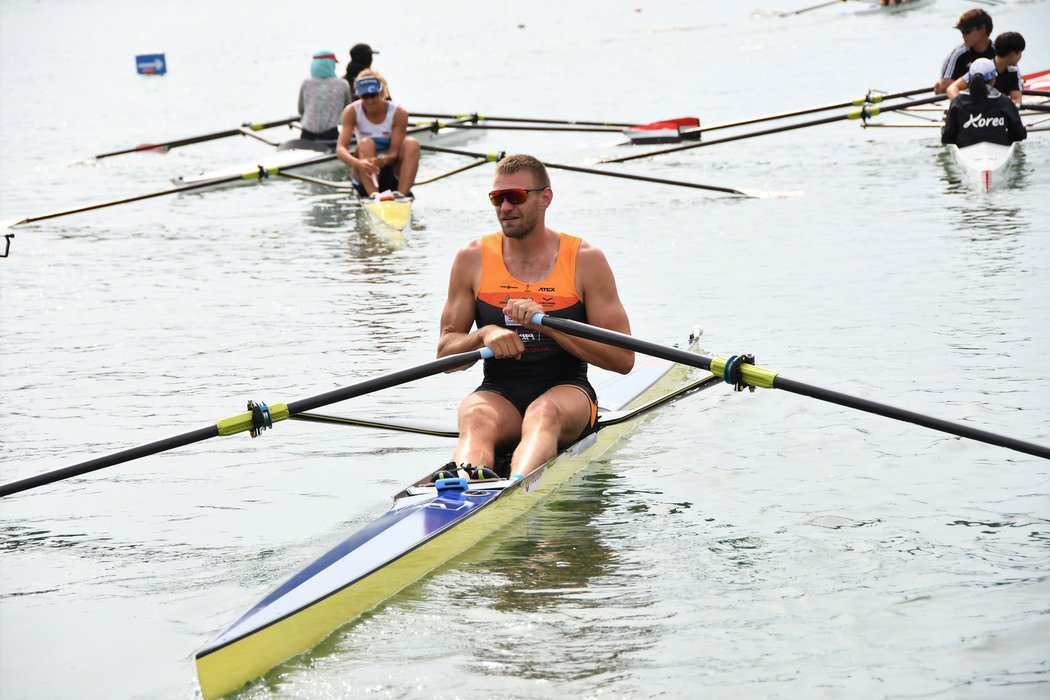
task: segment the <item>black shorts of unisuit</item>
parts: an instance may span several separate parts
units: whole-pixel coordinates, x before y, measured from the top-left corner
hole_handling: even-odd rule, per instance
[[[571,379],[548,386],[523,385],[511,386],[489,381],[484,382],[474,391],[488,391],[498,394],[512,403],[523,417],[529,405],[541,395],[551,388],[558,386],[573,386],[588,396],[591,406],[591,414],[589,422],[577,439],[580,439],[597,430],[597,408],[596,393],[588,381]]]

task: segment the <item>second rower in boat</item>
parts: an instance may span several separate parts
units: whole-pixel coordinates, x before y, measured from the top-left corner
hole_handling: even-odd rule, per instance
[[[996,84],[996,89],[1001,93],[1008,96],[1016,104],[1020,104],[1022,99],[1022,79],[1019,72],[1018,65],[1026,45],[1023,36],[1016,32],[1005,32],[997,36],[994,43],[995,55],[994,62],[997,73]],[[969,77],[968,73],[951,84],[946,91],[949,99],[954,99],[968,87]]]
[[[934,85],[934,94],[943,94],[951,84],[966,73],[971,63],[978,58],[994,59],[995,53],[990,36],[993,29],[992,17],[982,9],[973,9],[962,13],[955,27],[962,33],[963,43],[951,52],[943,64],[940,77]]]
[[[354,90],[356,79],[363,70],[371,69],[374,55],[378,55],[380,53],[374,50],[367,44],[356,44],[350,49],[349,54],[351,59],[346,69],[344,78],[350,87],[352,99],[355,100],[360,97]]]
[[[984,142],[1008,145],[1026,138],[1026,130],[1020,118],[1017,106],[1007,97],[994,88],[997,75],[995,64],[990,59],[982,58],[971,63],[969,74],[969,92],[960,94],[951,104],[946,115],[941,140],[945,144],[954,144],[961,148]]]
[[[342,117],[342,128],[337,146],[337,156],[352,169],[354,185],[363,196],[374,196],[389,189],[396,197],[409,196],[417,174],[421,149],[417,139],[407,135],[408,113],[406,109],[384,98],[387,93],[382,77],[372,71],[362,71],[355,84],[360,98],[345,108]],[[350,151],[351,135],[356,139],[356,150]]]
[[[341,116],[345,107],[350,104],[350,91],[345,81],[337,77],[335,71],[336,58],[333,52],[326,50],[314,52],[311,67],[311,77],[303,81],[300,88],[298,103],[301,127],[301,138],[309,140],[334,142],[338,139]]]
[[[557,451],[595,430],[597,409],[595,392],[587,378],[588,363],[626,375],[634,365],[634,352],[570,336],[545,327],[532,325],[529,320],[538,312],[581,321],[622,333],[630,333],[629,320],[620,300],[612,270],[601,250],[574,236],[547,228],[544,215],[554,196],[545,166],[531,155],[514,155],[497,162],[490,198],[502,230],[472,241],[458,252],[452,266],[447,297],[440,321],[439,357],[488,347],[495,356],[484,361],[484,382],[461,402],[458,415],[460,436],[451,461],[434,477],[453,476],[462,470],[474,479],[498,476],[524,477],[557,455]],[[513,450],[510,464],[496,464],[496,458]]]

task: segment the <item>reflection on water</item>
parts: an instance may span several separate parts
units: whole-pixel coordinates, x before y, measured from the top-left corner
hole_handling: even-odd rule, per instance
[[[591,472],[557,491],[530,516],[524,528],[514,528],[512,536],[502,540],[492,554],[472,564],[471,568],[496,573],[505,578],[511,585],[491,591],[493,608],[502,611],[533,612],[560,602],[587,588],[592,578],[603,575],[612,564],[610,552],[600,539],[600,531],[592,521],[606,509],[606,488],[618,478],[609,472]]]

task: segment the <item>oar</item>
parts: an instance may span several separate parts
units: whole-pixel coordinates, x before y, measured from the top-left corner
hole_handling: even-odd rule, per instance
[[[413,117],[440,119],[460,119],[467,118],[475,122],[481,120],[525,123],[604,127],[614,127],[625,128],[639,125],[637,123],[573,120],[491,116],[474,113],[470,114],[441,114],[412,112]]]
[[[827,117],[728,137],[712,140],[693,143],[637,154],[606,159],[599,162],[603,163],[616,163],[718,144],[808,127],[847,120],[866,120],[879,114],[899,110],[918,105],[930,103],[947,99],[947,95],[937,95],[932,97],[884,107],[872,105],[866,105],[850,111],[846,114]]]
[[[0,223],[0,228],[8,228],[25,224],[113,206],[163,196],[223,185],[246,180],[258,180],[281,173],[287,174],[275,167],[265,168],[260,166],[258,169],[239,174],[214,178],[203,181],[138,195],[86,205],[74,208],[38,215],[30,216],[22,219]],[[335,155],[323,154],[309,164],[335,159]],[[295,167],[300,167],[308,164],[304,163]]]
[[[814,10],[838,4],[842,2],[846,2],[846,0],[830,0],[830,1],[807,7],[796,11],[779,13],[780,16],[791,16],[800,14]]]
[[[356,188],[352,182],[341,182],[301,175],[287,172],[279,169],[276,174],[287,178],[328,187],[340,190],[352,190]]]
[[[287,404],[251,404],[248,411],[220,420],[212,425],[35,476],[0,485],[0,498],[9,495],[126,462],[216,437],[251,431],[254,437],[262,430],[272,427],[272,423],[328,405],[462,367],[493,356],[491,349],[482,349],[443,357],[436,360]]]
[[[545,326],[572,335],[706,370],[721,376],[729,383],[741,386],[779,389],[847,407],[922,426],[947,433],[1014,450],[1050,460],[1050,447],[1029,442],[964,425],[785,378],[770,370],[741,361],[739,356],[715,359],[638,339],[631,336],[599,328],[588,324],[537,313],[531,320],[533,324]]]
[[[244,128],[256,131],[289,124],[300,120],[300,115],[270,122],[252,122],[244,123],[241,127],[222,131],[153,144],[144,144],[134,147],[95,155],[94,159],[99,159],[136,152],[156,150],[167,150],[171,148],[224,138],[237,135],[245,135]]]
[[[804,193],[798,191],[784,192],[769,192],[757,190],[748,190],[659,178],[582,167],[548,162],[543,162],[544,166],[554,169],[619,178],[637,181],[676,186],[740,195],[753,198],[765,198],[778,197],[783,198],[800,196]],[[423,144],[420,148],[437,152],[448,153],[478,158],[487,156],[484,154]]]
[[[496,162],[500,160],[506,155],[503,151],[499,153],[490,153],[472,163],[424,180],[415,182],[416,186],[428,184],[445,178],[474,168],[489,162]]]
[[[885,94],[870,91],[865,96],[842,102],[795,110],[718,124],[688,129],[684,129],[682,133],[686,135],[712,131],[798,116],[851,107],[851,106],[860,107],[868,103],[877,104],[887,100],[914,96],[932,91],[932,87],[924,87],[895,93]]]
[[[489,130],[505,130],[553,132],[611,133],[622,133],[623,129],[614,127],[557,126],[497,124],[480,123],[482,124],[468,124],[456,125],[452,128],[468,130],[472,129]],[[453,126],[446,123],[445,126]]]

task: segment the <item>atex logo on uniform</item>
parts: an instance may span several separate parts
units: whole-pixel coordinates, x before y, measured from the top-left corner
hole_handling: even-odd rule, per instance
[[[996,117],[984,118],[982,114],[980,113],[971,116],[964,124],[962,128],[967,128],[974,127],[978,128],[990,126],[993,127],[1001,127],[1005,126],[1005,118],[1001,116]]]

